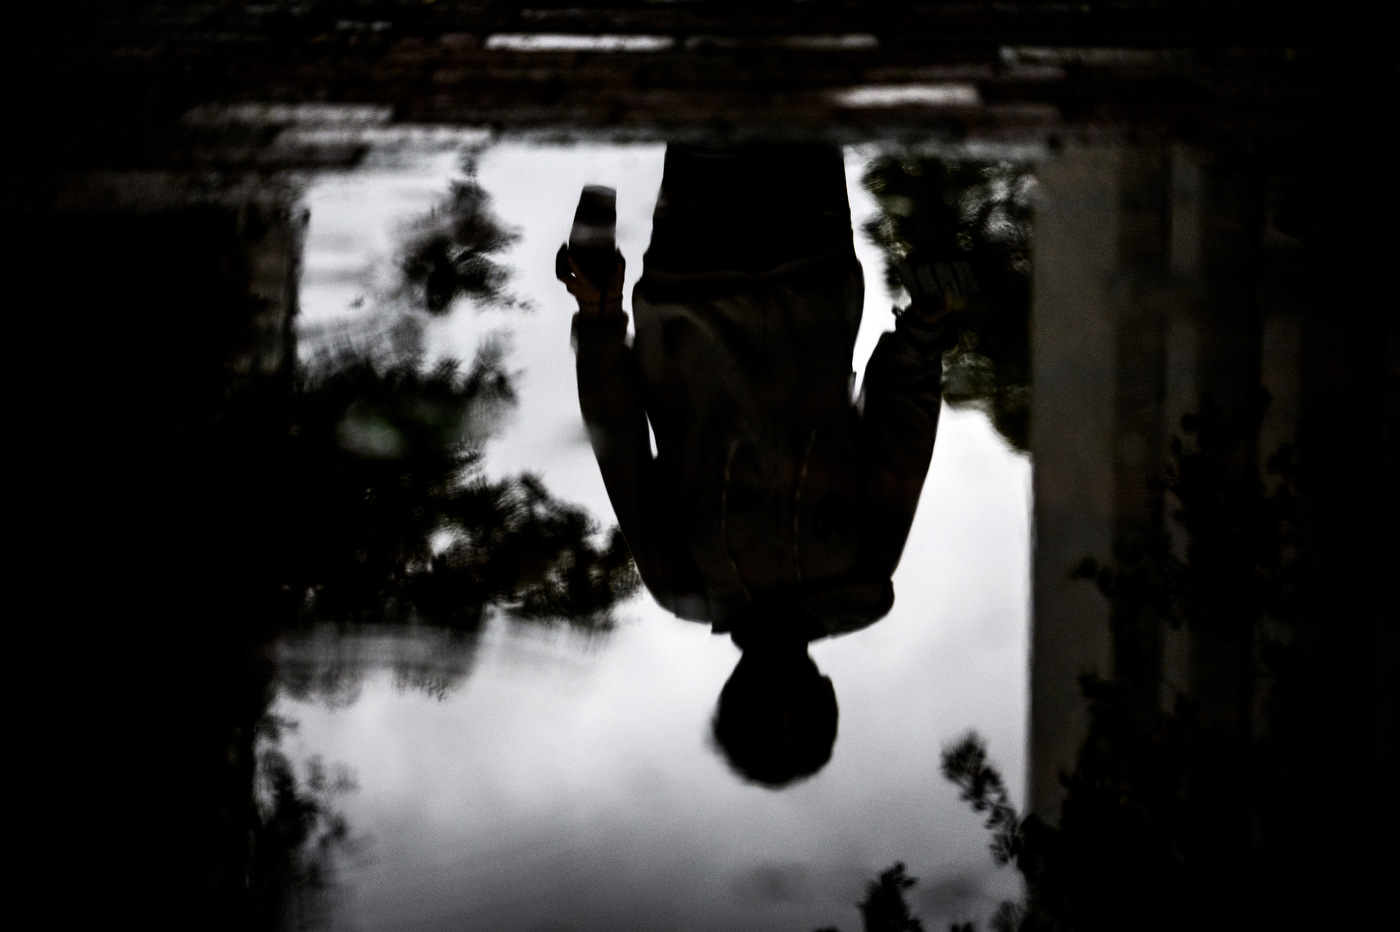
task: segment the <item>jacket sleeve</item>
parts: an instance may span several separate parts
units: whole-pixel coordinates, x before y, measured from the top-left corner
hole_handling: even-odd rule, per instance
[[[645,586],[662,606],[682,617],[708,621],[694,599],[699,575],[676,533],[675,504],[659,464],[651,454],[640,372],[633,350],[625,344],[626,314],[597,319],[574,318],[573,327],[580,408],[604,482],[620,526]]]
[[[865,477],[867,500],[870,506],[866,562],[871,571],[886,577],[896,568],[909,533],[932,455],[941,406],[942,352],[948,348],[950,324],[933,330],[918,324],[911,313],[900,316],[894,332],[883,334],[868,364],[861,395],[861,438],[865,456]]]

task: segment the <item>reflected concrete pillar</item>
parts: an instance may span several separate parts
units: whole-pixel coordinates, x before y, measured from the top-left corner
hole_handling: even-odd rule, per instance
[[[1163,419],[1163,438],[1168,447],[1173,436],[1179,433],[1183,415],[1199,410],[1201,377],[1199,370],[1201,334],[1198,318],[1201,299],[1200,288],[1205,162],[1204,154],[1193,147],[1177,143],[1171,150],[1171,177],[1169,277],[1174,297],[1167,312],[1165,364],[1166,378]],[[1173,708],[1177,696],[1191,693],[1191,643],[1189,631],[1167,627],[1162,631],[1162,671],[1159,700],[1164,709]],[[1167,528],[1175,558],[1186,560],[1188,539],[1178,524],[1168,521]]]
[[[1035,472],[1035,534],[1028,808],[1055,822],[1063,794],[1059,774],[1073,770],[1090,723],[1078,682],[1085,673],[1117,678],[1143,701],[1171,708],[1180,694],[1191,697],[1207,721],[1243,736],[1253,715],[1253,646],[1233,636],[1203,638],[1143,613],[1136,626],[1110,634],[1108,605],[1091,584],[1070,580],[1069,573],[1085,556],[1108,562],[1156,531],[1160,504],[1153,485],[1164,477],[1183,413],[1198,411],[1205,396],[1232,414],[1249,404],[1262,378],[1281,401],[1265,441],[1286,438],[1296,417],[1297,323],[1286,296],[1272,294],[1269,317],[1261,318],[1260,276],[1261,178],[1250,167],[1192,147],[1161,142],[1070,149],[1039,171],[1043,200],[1036,221],[1032,339],[1034,399],[1030,433]],[[1239,454],[1239,475],[1256,467],[1259,454],[1251,437]],[[1169,523],[1178,557],[1185,558],[1188,541]]]
[[[1110,554],[1114,530],[1115,399],[1118,323],[1111,291],[1120,216],[1115,194],[1121,169],[1119,152],[1108,149],[1077,149],[1043,166],[1038,176],[1043,199],[1036,218],[1031,326],[1034,398],[1030,434],[1033,463],[1035,549],[1033,575],[1028,771],[1028,809],[1054,822],[1062,796],[1059,773],[1071,770],[1088,729],[1088,716],[1077,681],[1085,671],[1108,675],[1112,656],[1104,602],[1092,587],[1069,579],[1069,571],[1083,556]]]

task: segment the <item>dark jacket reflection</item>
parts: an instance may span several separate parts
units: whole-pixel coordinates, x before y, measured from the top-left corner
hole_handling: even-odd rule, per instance
[[[940,407],[941,352],[947,348],[945,334],[918,314],[902,313],[893,332],[883,334],[869,362],[860,397],[853,402],[852,356],[864,302],[862,270],[855,256],[841,151],[832,147],[768,147],[716,152],[674,145],[669,148],[644,273],[634,291],[635,339],[629,347],[620,301],[575,316],[579,401],[607,490],[643,581],[658,602],[679,617],[710,623],[744,647],[758,639],[804,642],[861,628],[885,616],[894,601],[891,577],[905,545],[933,449]]]

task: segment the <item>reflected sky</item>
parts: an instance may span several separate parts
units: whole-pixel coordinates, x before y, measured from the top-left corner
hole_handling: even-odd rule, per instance
[[[988,739],[1018,805],[1023,798],[1029,581],[1030,467],[976,410],[944,407],[932,464],[894,586],[897,599],[889,616],[866,631],[814,644],[810,654],[835,686],[842,715],[832,763],[813,777],[779,792],[747,783],[730,771],[708,737],[715,701],[740,654],[730,640],[667,614],[644,592],[616,609],[617,629],[593,636],[491,616],[479,641],[439,644],[461,660],[438,664],[440,675],[404,676],[404,651],[385,645],[383,631],[359,636],[357,690],[307,680],[307,647],[283,646],[285,687],[271,711],[301,724],[282,744],[298,761],[317,756],[349,766],[361,789],[339,803],[356,832],[370,839],[364,853],[343,866],[331,924],[346,929],[804,929],[835,923],[853,928],[864,880],[897,859],[922,879],[910,899],[928,926],[983,917],[1019,888],[1015,874],[992,865],[983,828],[939,772],[940,750],[971,727]],[[534,471],[552,494],[612,523],[612,510],[580,419],[568,331],[574,303],[554,278],[554,258],[584,183],[617,188],[617,242],[627,261],[627,295],[641,274],[664,152],[662,145],[542,147],[505,142],[480,151],[477,176],[501,222],[521,236],[500,258],[514,273],[506,288],[531,309],[476,309],[467,298],[425,327],[427,356],[470,359],[483,337],[505,336],[519,404],[486,449],[484,471],[493,478]],[[310,210],[301,294],[300,350],[305,357],[333,324],[393,310],[395,259],[405,228],[444,196],[462,161],[458,150],[410,152],[315,182],[304,199]],[[865,310],[854,354],[858,376],[879,335],[894,323],[879,248],[857,231],[856,250],[866,277]],[[859,180],[872,152],[846,150],[847,187],[856,231],[878,208]]]

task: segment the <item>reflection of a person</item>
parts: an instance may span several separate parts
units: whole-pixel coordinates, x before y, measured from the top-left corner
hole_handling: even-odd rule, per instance
[[[827,760],[835,733],[835,695],[804,653],[808,641],[863,628],[887,614],[894,600],[891,576],[905,544],[932,453],[940,406],[941,355],[955,335],[943,320],[947,305],[912,306],[880,340],[869,362],[860,399],[852,403],[852,353],[862,313],[863,277],[854,250],[842,155],[834,146],[771,146],[722,151],[670,146],[643,275],[633,293],[635,340],[629,348],[621,303],[622,257],[605,283],[561,249],[559,273],[581,306],[574,322],[580,404],[607,490],[643,581],[658,602],[676,615],[726,631],[746,653],[721,699],[715,734],[738,769],[774,784],[817,769]],[[825,742],[825,750],[789,753],[789,765],[753,762],[795,738],[783,730],[811,716],[830,718],[830,727],[801,724],[807,744]],[[766,717],[774,723],[766,739],[735,722],[757,725]],[[791,689],[754,688],[766,678]],[[732,711],[742,692],[748,713]]]

